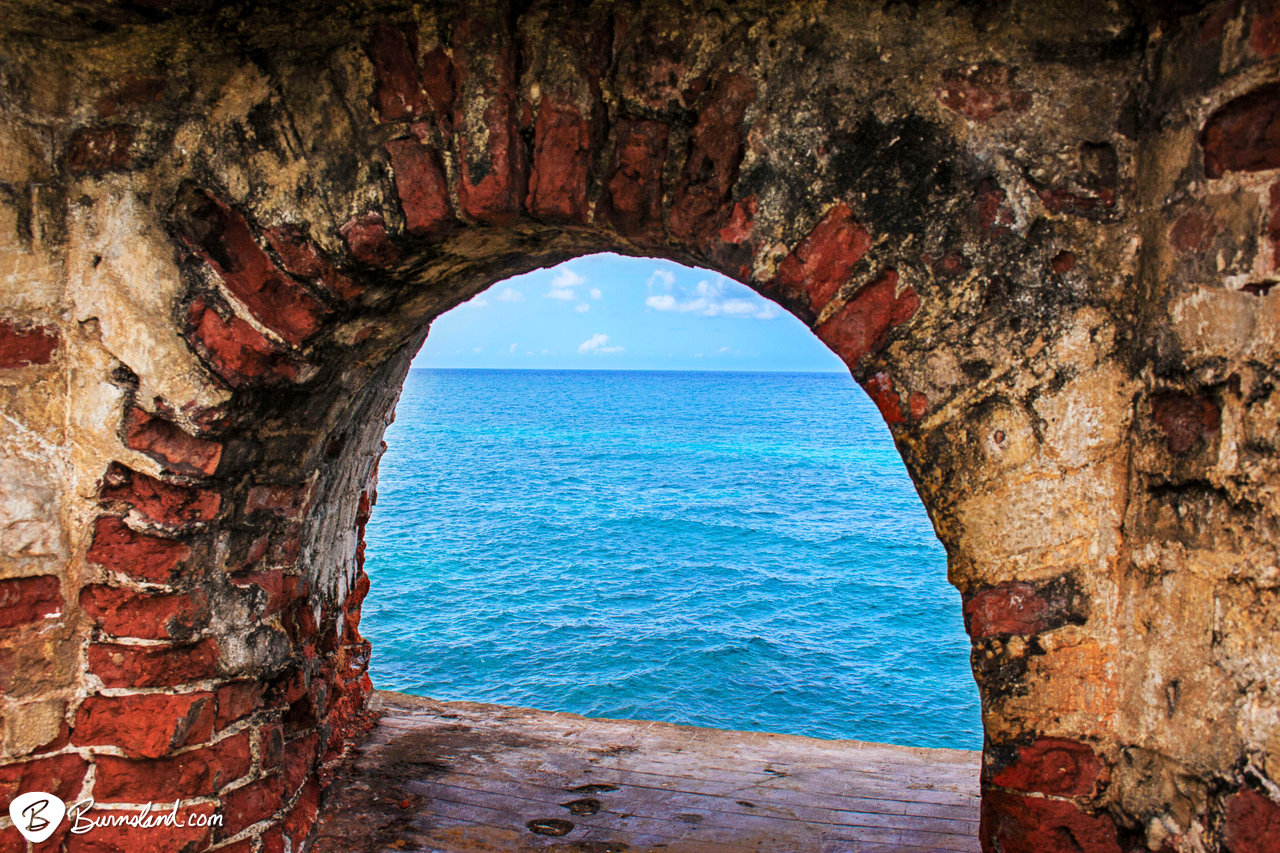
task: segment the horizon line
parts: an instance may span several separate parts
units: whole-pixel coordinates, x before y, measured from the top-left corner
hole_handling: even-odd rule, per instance
[[[409,370],[455,370],[533,372],[632,372],[701,373],[756,373],[852,375],[846,370],[808,370],[758,369],[752,370],[742,369],[696,368],[656,368],[616,367],[612,368],[540,367],[497,367],[411,366]]]

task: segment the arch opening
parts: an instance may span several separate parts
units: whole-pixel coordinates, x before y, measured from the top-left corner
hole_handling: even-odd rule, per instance
[[[800,323],[772,303],[718,274],[657,260],[595,254],[507,279],[438,318],[406,378],[378,471],[377,502],[365,534],[370,591],[363,605],[362,632],[373,644],[373,686],[449,700],[483,701],[598,716],[938,747],[979,748],[982,732],[957,593],[946,581],[945,556],[880,414],[837,358]]]

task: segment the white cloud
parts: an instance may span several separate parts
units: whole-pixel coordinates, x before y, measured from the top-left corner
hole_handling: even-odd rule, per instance
[[[575,306],[574,310],[578,313],[585,313],[590,310],[590,306],[587,302],[582,302]]]
[[[525,298],[521,292],[509,287],[502,290],[496,297],[499,301],[508,302],[522,302]]]
[[[488,302],[483,296],[476,296],[467,302],[466,304],[478,308],[487,306]]]
[[[517,349],[517,343],[513,343],[509,345],[508,352],[513,355]]]
[[[556,287],[575,287],[586,283],[587,279],[579,274],[568,268],[563,268],[557,274],[551,284]]]
[[[472,348],[472,352],[474,353],[478,353],[482,351],[484,347],[478,346]]]
[[[601,289],[597,288],[592,288],[589,292],[590,298],[593,300],[600,300],[603,295]]]
[[[586,284],[586,278],[569,269],[562,269],[552,280],[550,289],[544,296],[548,298],[565,301],[571,301],[577,298],[573,288]]]
[[[733,318],[772,319],[779,315],[776,306],[762,299],[727,297],[726,292],[730,283],[726,278],[713,281],[701,280],[691,291],[687,289],[678,296],[668,293],[648,296],[646,306],[658,311],[673,311],[683,313],[698,313],[710,317],[724,316]],[[669,276],[673,282],[675,276]]]
[[[668,289],[674,286],[676,279],[675,275],[671,271],[662,269],[655,269],[649,278],[647,284],[651,287],[658,285]]]
[[[579,345],[578,350],[579,354],[594,353],[617,353],[622,352],[624,348],[621,346],[609,346],[609,336],[601,333],[596,333],[590,338]]]

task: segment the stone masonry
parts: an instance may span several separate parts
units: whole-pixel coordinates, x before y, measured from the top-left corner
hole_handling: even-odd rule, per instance
[[[433,318],[507,276],[597,250],[658,257],[717,270],[749,285],[798,317],[843,360],[883,413],[949,555],[949,576],[961,593],[985,724],[982,842],[987,851],[1280,851],[1280,371],[1280,5],[1272,0],[1069,0],[683,3],[676,0],[230,4],[208,0],[2,0],[0,30],[0,802],[36,788],[126,811],[154,798],[225,817],[225,824],[147,836],[160,850],[299,851],[335,763],[364,723],[369,646],[359,634],[364,528],[376,498],[377,464],[402,379]],[[63,833],[40,849],[137,851],[137,836]],[[0,850],[25,849],[3,817]]]

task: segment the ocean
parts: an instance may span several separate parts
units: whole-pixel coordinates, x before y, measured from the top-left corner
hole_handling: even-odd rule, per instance
[[[380,469],[378,500],[368,528],[366,566],[372,582],[360,627],[373,646],[371,673],[375,687],[450,700],[481,701],[609,717],[934,747],[981,748],[980,702],[969,668],[958,593],[946,582],[946,558],[878,412],[847,374],[414,369],[408,376]]]

